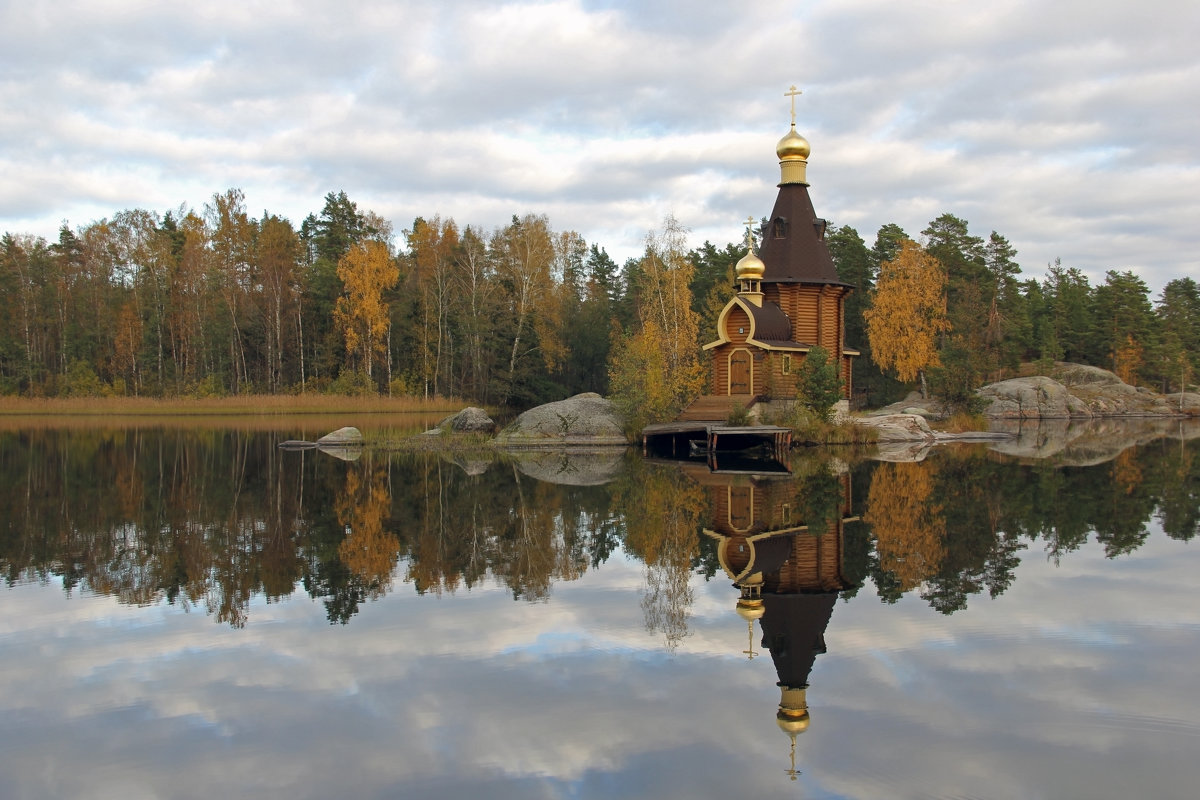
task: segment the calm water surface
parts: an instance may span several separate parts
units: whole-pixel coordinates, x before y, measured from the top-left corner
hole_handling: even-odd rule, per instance
[[[0,798],[441,797],[1193,798],[1200,789],[1200,541],[1200,445],[1195,428],[1167,437],[1103,430],[1051,448],[1033,432],[1030,447],[962,445],[878,460],[800,453],[785,476],[710,473],[703,464],[660,464],[626,454],[510,460],[366,452],[355,461],[275,449],[288,431],[33,428],[0,432],[0,726]]]

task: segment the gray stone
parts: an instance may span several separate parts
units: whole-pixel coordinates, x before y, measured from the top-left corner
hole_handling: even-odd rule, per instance
[[[1095,367],[1066,363],[1057,363],[1052,377],[1036,376],[1008,380],[982,387],[977,394],[989,402],[983,414],[994,419],[1030,419],[1083,418],[1123,416],[1172,416],[1180,413],[1177,394],[1174,402],[1144,387],[1133,387],[1123,382],[1112,372]]]
[[[628,443],[624,430],[623,421],[611,402],[595,393],[583,393],[567,399],[542,405],[524,412],[497,436],[496,443],[502,446],[612,445],[624,445]]]
[[[1003,381],[985,386],[978,391],[978,395],[990,403],[983,412],[988,417],[1013,419],[1042,418],[1068,418],[1074,416],[1092,416],[1077,398],[1074,403],[1065,386],[1057,381],[1044,376],[1032,376]]]
[[[854,421],[856,425],[876,429],[879,442],[909,442],[934,441],[936,437],[925,418],[916,414],[886,414],[881,415],[857,418]]]
[[[1200,415],[1200,393],[1189,392],[1166,395],[1163,397],[1167,407],[1176,413],[1182,413],[1192,415]]]
[[[1052,377],[1064,385],[1069,387],[1090,385],[1095,386],[1108,386],[1120,390],[1120,387],[1127,387],[1131,391],[1135,391],[1121,380],[1115,373],[1101,368],[1066,362],[1056,362],[1053,372]]]
[[[477,407],[467,407],[453,415],[446,417],[437,424],[437,430],[448,431],[455,433],[491,433],[495,431],[496,423],[490,418],[485,410]]]

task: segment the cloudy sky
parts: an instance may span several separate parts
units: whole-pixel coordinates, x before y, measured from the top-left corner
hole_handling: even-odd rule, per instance
[[[490,230],[517,214],[545,213],[556,229],[573,229],[620,260],[636,254],[646,233],[671,213],[692,231],[690,243],[735,241],[741,234],[740,220],[769,213],[779,174],[773,146],[788,129],[787,86],[798,85],[797,126],[813,145],[808,174],[818,214],[858,229],[869,245],[880,225],[894,221],[914,236],[944,211],[965,218],[977,236],[996,230],[1012,240],[1026,274],[1039,275],[1055,257],[1101,281],[1106,269],[1134,269],[1156,294],[1171,278],[1200,275],[1200,149],[1196,134],[1200,94],[1200,6],[1189,0],[997,0],[987,3],[940,0],[761,0],[704,6],[691,0],[393,1],[160,3],[146,0],[8,0],[0,5],[0,230],[54,237],[63,219],[77,227],[127,208],[200,208],[213,194],[238,186],[255,216],[265,209],[299,222],[338,189],[403,229],[418,215],[440,215]]]
[[[1036,545],[1025,552],[1013,587],[996,599],[974,594],[966,610],[945,617],[911,594],[893,606],[879,602],[870,586],[835,608],[807,690],[813,724],[798,740],[799,785],[787,782],[788,742],[776,726],[777,676],[769,656],[746,660],[747,626],[732,610],[738,592],[721,576],[707,583],[694,578],[689,635],[672,656],[642,625],[643,568],[618,554],[577,581],[555,584],[547,603],[516,602],[503,587],[481,586],[444,597],[419,596],[405,583],[340,627],[327,624],[323,606],[300,594],[278,603],[255,600],[246,629],[232,630],[202,612],[163,604],[138,608],[80,591],[69,597],[55,581],[0,590],[0,794],[6,797],[295,797],[683,798],[1116,797],[1192,798],[1200,776],[1195,671],[1200,625],[1194,544],[1169,540],[1156,529],[1138,552],[1113,560],[1095,542],[1067,555],[1057,568]]]

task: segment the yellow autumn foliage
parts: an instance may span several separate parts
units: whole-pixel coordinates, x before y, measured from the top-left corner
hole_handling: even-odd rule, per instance
[[[1132,335],[1127,333],[1125,343],[1114,352],[1114,373],[1125,383],[1132,385],[1136,383],[1138,369],[1142,367],[1144,360],[1144,350],[1141,344],[1134,339]]]
[[[879,466],[873,475],[868,495],[868,509],[863,518],[873,529],[881,569],[895,575],[901,591],[909,591],[917,586],[937,570],[945,554],[945,524],[941,504],[932,502],[934,468],[928,463],[886,463]]]
[[[368,475],[352,469],[347,474],[345,491],[339,496],[336,508],[339,523],[347,533],[338,548],[339,556],[348,569],[361,580],[368,598],[375,599],[384,595],[390,587],[392,572],[398,558],[399,544],[397,537],[385,528],[384,521],[390,510],[390,497],[381,470]]]
[[[399,271],[386,246],[379,241],[369,240],[355,245],[338,262],[337,275],[344,285],[344,293],[337,300],[334,312],[335,323],[344,336],[347,354],[357,354],[362,362],[362,367],[370,376],[375,356],[386,352],[386,335],[389,322],[388,305],[383,299],[383,293],[395,286],[399,278]]]
[[[915,381],[925,368],[939,365],[937,344],[939,334],[949,329],[946,300],[946,275],[939,262],[911,240],[904,240],[895,260],[882,262],[870,306],[864,313],[873,360],[882,368],[894,370],[899,380],[906,382]]]

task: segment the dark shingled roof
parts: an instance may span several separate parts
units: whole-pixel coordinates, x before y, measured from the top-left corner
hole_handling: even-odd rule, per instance
[[[792,334],[791,323],[785,312],[776,303],[764,302],[761,307],[747,301],[746,304],[754,321],[755,340],[790,340]]]
[[[842,282],[836,270],[820,229],[825,224],[817,218],[805,184],[781,184],[776,202],[762,236],[759,256],[766,266],[762,283],[800,283],[849,285]]]
[[[792,340],[791,321],[778,305],[769,301],[764,301],[762,306],[757,306],[743,298],[743,306],[747,309],[754,322],[754,342],[770,347],[801,349],[812,346]]]

